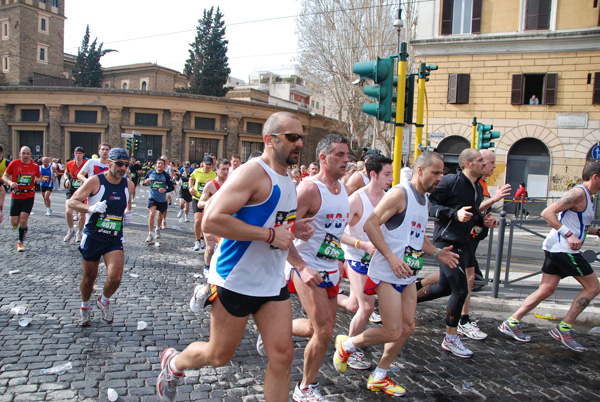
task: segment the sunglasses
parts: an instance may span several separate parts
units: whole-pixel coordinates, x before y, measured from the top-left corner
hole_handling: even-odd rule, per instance
[[[272,136],[285,136],[286,139],[291,142],[295,142],[299,140],[297,139],[301,139],[303,142],[304,136],[304,134],[288,133],[268,133]]]
[[[126,166],[124,167],[129,167],[130,163],[129,161],[125,162],[121,161],[110,161],[113,162],[116,166],[121,167]]]

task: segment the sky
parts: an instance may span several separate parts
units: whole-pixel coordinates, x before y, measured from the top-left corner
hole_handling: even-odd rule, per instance
[[[202,18],[203,10],[218,5],[224,15],[228,45],[229,66],[233,77],[248,81],[248,76],[255,70],[271,70],[277,71],[293,69],[297,55],[296,17],[299,13],[300,7],[298,0],[223,0],[216,2],[201,0],[147,0],[143,1],[117,0],[104,0],[100,3],[78,0],[66,0],[65,11],[65,52],[76,55],[85,33],[86,25],[90,26],[90,41],[97,37],[99,43],[104,42],[104,49],[115,49],[119,51],[106,54],[101,60],[103,67],[150,62],[182,72],[185,62],[189,56],[190,43],[194,41],[198,20]]]

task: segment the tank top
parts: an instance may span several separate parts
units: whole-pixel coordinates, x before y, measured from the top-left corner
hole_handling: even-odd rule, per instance
[[[415,195],[415,190],[412,183],[407,183],[394,186],[403,190],[406,196],[406,208],[403,212],[394,216],[381,226],[384,240],[394,254],[399,257],[404,256],[404,259],[415,272],[423,268],[422,250],[429,213],[429,201],[427,196],[423,205]],[[368,277],[396,285],[408,285],[416,281],[416,273],[408,278],[398,278],[390,267],[388,261],[380,252],[376,251],[369,266]]]
[[[370,178],[366,175],[364,173],[360,172],[361,175],[365,186],[369,184],[370,180]]]
[[[47,169],[42,166],[44,165],[40,166],[41,180],[40,186],[48,188],[48,187],[52,188],[53,187],[52,174],[52,165],[49,165]]]
[[[345,229],[345,233],[356,239],[363,241],[370,241],[364,230],[364,225],[369,216],[373,213],[374,207],[367,195],[364,187],[355,192],[360,196],[362,204],[362,215],[357,224],[353,226],[347,225]],[[367,253],[362,249],[358,249],[353,246],[343,244],[342,248],[344,252],[346,260],[362,261],[360,262],[364,265],[368,265],[372,256]]]
[[[281,290],[285,285],[284,266],[288,252],[273,247],[264,241],[243,241],[223,239],[216,249],[211,262],[208,283],[222,287],[234,292],[255,297],[272,297],[280,294]],[[259,204],[244,206],[237,212],[233,216],[248,224],[266,228],[273,228],[288,222],[295,222],[296,218],[297,200],[295,184],[288,175],[280,175],[259,158],[254,158],[247,164],[258,164],[270,177],[271,193],[265,201]]]
[[[330,274],[338,272],[338,261],[344,259],[344,253],[341,247],[341,239],[349,219],[349,204],[348,195],[345,186],[340,182],[341,189],[340,194],[334,195],[327,187],[327,186],[314,177],[305,179],[315,182],[318,187],[321,197],[321,206],[319,210],[315,215],[311,225],[315,227],[315,231],[312,237],[307,241],[297,239],[293,242],[299,254],[309,267],[321,271],[328,271]],[[292,267],[290,264],[286,264],[286,269],[288,277]]]
[[[130,194],[129,193],[126,177],[122,178],[121,182],[117,184],[113,184],[108,181],[104,174],[99,174],[100,186],[99,191],[95,194],[88,197],[88,205],[92,205],[106,200],[107,204],[107,209],[105,213],[95,213],[86,215],[86,221],[84,229],[84,234],[98,238],[103,238],[122,237],[122,224],[124,212],[127,206]]]
[[[575,187],[582,188],[585,192],[587,204],[584,212],[578,212],[571,209],[563,211],[559,214],[559,221],[565,226],[576,236],[583,242],[585,239],[587,226],[589,227],[594,216],[594,208],[591,196],[585,186],[579,185]],[[555,229],[553,228],[546,237],[543,243],[542,249],[552,253],[580,253],[580,250],[572,250],[566,238]]]

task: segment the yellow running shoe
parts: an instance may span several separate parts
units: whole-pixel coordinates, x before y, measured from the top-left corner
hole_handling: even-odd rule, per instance
[[[402,387],[398,385],[394,382],[387,376],[382,380],[378,381],[373,380],[371,375],[369,377],[367,385],[367,389],[375,392],[382,391],[389,395],[396,396],[403,396],[406,394],[406,390]]]
[[[348,338],[348,336],[342,335],[338,335],[335,342],[336,350],[333,356],[333,364],[335,369],[340,373],[345,373],[347,369],[347,362],[350,356],[351,356],[351,352],[347,352],[343,349],[343,345],[344,341]]]

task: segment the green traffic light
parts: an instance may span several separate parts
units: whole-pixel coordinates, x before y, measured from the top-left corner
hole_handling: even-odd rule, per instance
[[[394,63],[394,59],[390,57],[385,59],[378,58],[373,61],[355,63],[353,67],[353,72],[360,75],[362,79],[373,80],[376,85],[367,85],[362,89],[366,95],[379,101],[379,104],[375,103],[363,104],[363,112],[373,116],[382,121],[391,122],[392,103],[394,82],[393,71]]]

